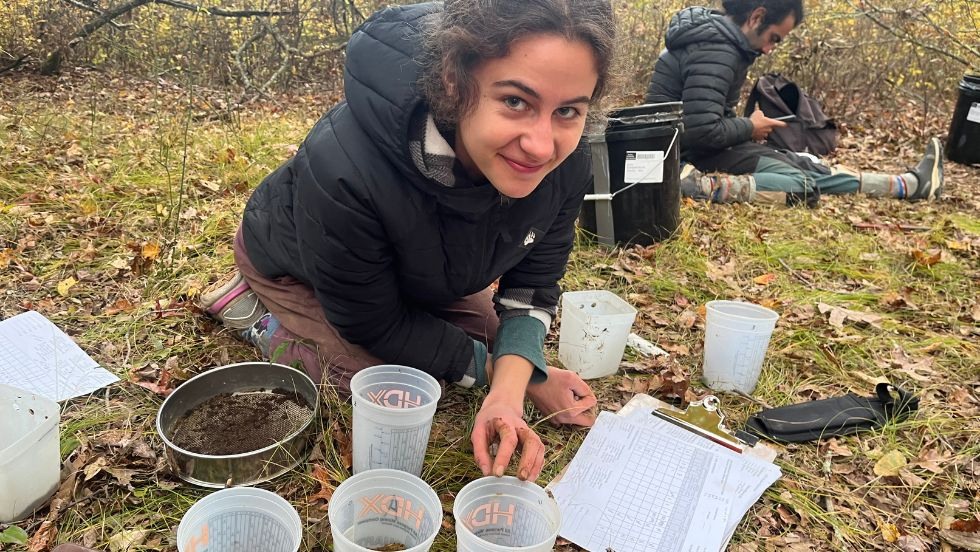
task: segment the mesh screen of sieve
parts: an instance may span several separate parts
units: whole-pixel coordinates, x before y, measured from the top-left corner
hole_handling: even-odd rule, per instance
[[[216,456],[246,453],[282,442],[293,433],[299,430],[312,418],[313,409],[301,395],[285,390],[277,390],[230,393],[222,393],[209,398],[175,421],[169,433],[170,440],[179,448],[197,454]]]

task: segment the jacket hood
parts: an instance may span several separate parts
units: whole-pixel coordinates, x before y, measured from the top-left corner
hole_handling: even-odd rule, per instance
[[[736,46],[746,59],[753,60],[761,54],[752,48],[744,34],[738,26],[722,12],[704,7],[690,7],[680,11],[671,19],[665,39],[665,44],[668,50],[679,49],[696,42],[711,42],[730,43]]]
[[[409,146],[410,126],[413,114],[418,110],[427,109],[418,85],[421,67],[418,61],[422,52],[422,36],[427,26],[442,13],[442,2],[432,2],[420,4],[393,7],[377,12],[352,34],[347,46],[344,79],[345,99],[359,125],[400,173],[422,190],[437,197],[440,203],[458,212],[473,214],[484,212],[499,201],[499,193],[491,186],[448,188],[423,176],[413,162]]]

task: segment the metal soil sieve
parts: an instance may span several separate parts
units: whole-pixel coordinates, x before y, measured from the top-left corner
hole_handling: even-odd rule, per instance
[[[207,487],[220,488],[229,485],[248,485],[266,481],[295,467],[309,454],[318,408],[317,388],[308,376],[300,371],[284,365],[264,362],[249,362],[215,368],[192,378],[176,389],[161,405],[157,418],[157,430],[165,444],[167,460],[175,474],[188,482]]]

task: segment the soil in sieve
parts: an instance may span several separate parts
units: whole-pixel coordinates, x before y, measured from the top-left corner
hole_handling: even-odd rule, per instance
[[[403,551],[408,549],[406,546],[400,543],[391,543],[378,548],[372,548],[371,550],[382,552],[388,552]]]
[[[180,449],[198,454],[209,455],[228,455],[250,452],[278,443],[294,432],[302,428],[312,417],[313,409],[301,396],[291,391],[277,389],[270,391],[262,391],[235,393],[222,393],[208,399],[174,422],[170,439]]]

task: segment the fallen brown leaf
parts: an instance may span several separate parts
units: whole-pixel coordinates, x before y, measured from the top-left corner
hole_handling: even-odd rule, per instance
[[[330,474],[325,467],[319,464],[314,464],[311,475],[320,485],[320,489],[308,498],[308,503],[313,504],[321,500],[324,502],[319,509],[325,509],[336,488],[332,481]]]
[[[941,250],[934,250],[924,251],[917,249],[912,249],[911,255],[916,264],[928,267],[936,264],[940,262],[942,254]]]

